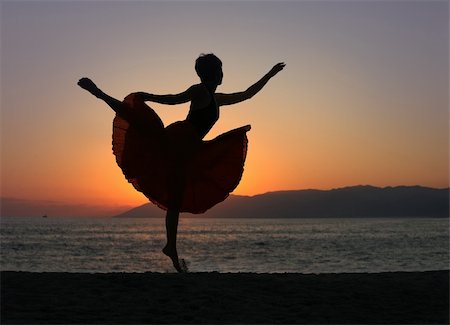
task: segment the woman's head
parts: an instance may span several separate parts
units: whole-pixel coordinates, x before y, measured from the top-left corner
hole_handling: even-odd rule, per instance
[[[195,63],[195,69],[203,84],[204,83],[216,85],[221,85],[223,76],[222,67],[222,63],[220,59],[216,56],[211,53],[209,54],[201,54],[197,59]]]

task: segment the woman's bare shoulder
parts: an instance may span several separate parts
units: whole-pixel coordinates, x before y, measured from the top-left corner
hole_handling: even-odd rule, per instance
[[[206,87],[206,86],[200,83],[192,86],[190,87],[192,101],[191,102],[191,109],[195,110],[196,109],[200,109],[206,106],[210,103],[211,99],[211,96]]]
[[[209,94],[207,90],[206,86],[201,83],[193,85],[190,88],[191,93],[202,97]]]

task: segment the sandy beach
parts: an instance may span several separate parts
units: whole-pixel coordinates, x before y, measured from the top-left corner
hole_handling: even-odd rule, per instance
[[[431,271],[427,272],[405,272],[362,274],[288,274],[210,273],[167,274],[157,273],[108,273],[104,274],[66,273],[1,272],[1,324],[78,323],[112,324],[127,323],[139,324],[150,323],[287,323],[299,324],[304,323],[415,324],[449,324],[449,271]]]

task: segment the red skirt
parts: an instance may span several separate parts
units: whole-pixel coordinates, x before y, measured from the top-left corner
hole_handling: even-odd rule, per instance
[[[113,152],[116,157],[116,161],[128,181],[151,201],[163,209],[176,209],[181,212],[202,213],[227,198],[240,182],[246,157],[248,140],[246,134],[250,129],[249,125],[229,131],[209,141],[203,141],[190,122],[186,121],[175,122],[165,128],[159,116],[136,95],[128,95],[124,100],[124,112],[114,118],[113,125]]]

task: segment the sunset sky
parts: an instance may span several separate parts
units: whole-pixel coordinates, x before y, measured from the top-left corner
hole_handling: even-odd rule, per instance
[[[120,100],[134,90],[159,94],[178,93],[199,82],[194,70],[194,61],[200,53],[214,53],[223,60],[224,80],[218,92],[242,91],[259,79],[276,63],[283,61],[288,65],[257,95],[247,102],[221,108],[221,118],[206,139],[210,139],[227,130],[251,123],[248,157],[243,178],[234,194],[252,195],[270,191],[313,188],[326,189],[361,184],[380,186],[419,185],[442,188],[449,186],[448,94],[449,50],[449,5],[447,1],[81,1],[1,1],[1,196],[27,200],[41,200],[86,205],[134,206],[148,202],[146,198],[126,182],[111,152],[112,110],[75,85],[80,77],[90,77],[105,91]],[[189,105],[167,106],[149,103],[162,118],[166,125],[185,118]]]

